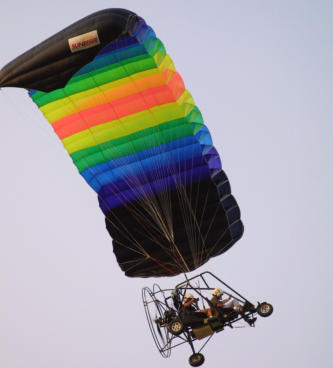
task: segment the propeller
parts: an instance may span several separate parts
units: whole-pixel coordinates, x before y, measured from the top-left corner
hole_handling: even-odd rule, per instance
[[[164,344],[165,344],[165,340],[161,330],[159,322],[160,322],[159,317],[158,319],[157,315],[155,315],[155,320],[154,320],[156,324],[157,328],[157,331],[163,343]]]

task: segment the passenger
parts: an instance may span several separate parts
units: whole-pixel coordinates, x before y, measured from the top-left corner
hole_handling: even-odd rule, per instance
[[[207,317],[206,314],[200,311],[198,305],[198,299],[194,298],[194,296],[190,293],[188,292],[184,294],[184,299],[182,311],[182,317],[185,324],[188,324],[192,326],[197,324],[201,324],[206,317]]]
[[[184,304],[183,302],[184,309],[184,313],[189,314],[190,314],[199,310],[198,305],[198,299],[194,298],[194,296],[190,293],[185,293],[184,298]]]

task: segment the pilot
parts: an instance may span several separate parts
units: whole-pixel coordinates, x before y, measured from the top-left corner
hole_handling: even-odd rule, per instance
[[[222,299],[224,291],[220,288],[215,288],[212,294],[213,296],[210,301],[212,306],[212,314],[217,314],[224,319],[225,318],[233,318],[240,314],[251,327],[255,322],[256,318],[251,319],[246,315],[244,313],[244,309],[238,301],[234,299],[229,295],[226,299]]]
[[[215,288],[212,294],[213,296],[210,301],[213,307],[218,308],[226,308],[225,304],[228,302],[232,299],[230,295],[226,298],[227,299],[222,300],[223,290],[220,288]]]

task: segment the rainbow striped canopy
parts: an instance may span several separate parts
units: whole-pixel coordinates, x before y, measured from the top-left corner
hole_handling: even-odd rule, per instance
[[[238,204],[231,194],[229,182],[221,167],[221,162],[200,112],[174,66],[162,43],[143,19],[128,11],[116,9],[109,9],[89,16],[61,32],[48,41],[59,48],[59,42],[68,41],[65,55],[56,62],[47,74],[44,69],[40,84],[34,81],[28,93],[52,126],[83,178],[97,193],[101,209],[105,215],[107,228],[113,239],[114,251],[121,268],[130,276],[169,276],[195,269],[212,257],[224,252],[241,237],[243,231]],[[52,57],[48,55],[44,60],[47,68]],[[116,33],[112,27],[117,22]],[[25,79],[23,86],[30,85]]]

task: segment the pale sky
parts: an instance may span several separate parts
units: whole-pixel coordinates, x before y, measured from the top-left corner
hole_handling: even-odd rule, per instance
[[[55,2],[5,0],[2,7],[0,67],[41,41],[92,12],[111,7],[122,7],[134,11],[145,19],[162,41],[201,111],[212,136],[240,207],[245,228],[244,236],[232,249],[191,274],[206,270],[214,272],[251,300],[271,302],[276,310],[270,318],[257,320],[256,328],[227,330],[215,336],[205,350],[206,368],[222,366],[267,368],[294,367],[298,368],[330,367],[333,323],[329,315],[333,301],[331,293],[333,280],[332,263],[331,215],[333,178],[332,173],[332,127],[333,3],[329,1],[266,0],[240,1],[104,1],[84,2],[59,0]],[[190,351],[188,345],[175,349],[168,360],[160,356],[150,335],[141,300],[141,288],[158,282],[161,286],[172,287],[183,278],[143,279],[127,279],[120,270],[113,254],[111,240],[105,228],[103,215],[98,206],[96,195],[80,176],[58,139],[24,90],[6,89],[0,92],[1,126],[0,164],[2,172],[0,183],[0,364],[1,368],[33,368],[186,367]]]

